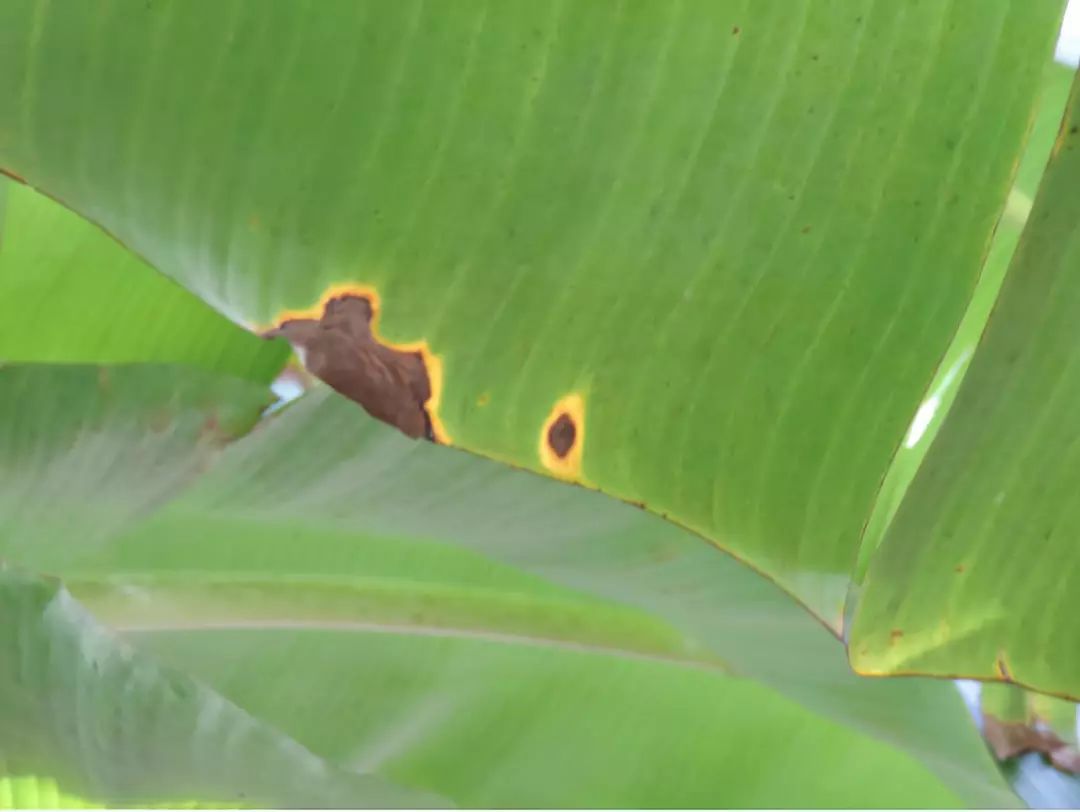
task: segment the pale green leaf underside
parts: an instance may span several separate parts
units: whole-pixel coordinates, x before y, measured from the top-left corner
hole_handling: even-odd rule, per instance
[[[41,785],[34,777],[43,773],[60,782],[55,805],[65,805],[69,793],[135,806],[170,798],[243,805],[331,806],[432,804],[432,797],[398,789],[383,781],[334,767],[182,673],[163,667],[110,636],[57,583],[4,571],[0,575],[0,735],[0,776],[13,804]]]
[[[180,672],[163,669],[104,630],[57,582],[20,574],[9,567],[38,567],[62,559],[70,564],[95,557],[114,536],[169,499],[208,466],[226,440],[248,430],[267,401],[264,387],[192,368],[138,365],[108,368],[56,365],[0,366],[0,772],[12,794],[38,789],[40,780],[93,802],[140,804],[190,800],[220,804],[370,806],[428,804],[431,799],[331,765]]]
[[[69,524],[80,517],[96,529],[97,493],[66,491],[67,525],[52,521],[53,507],[27,490],[22,501],[39,512],[33,544],[8,543],[6,557],[66,577],[78,597],[144,652],[194,678],[330,764],[436,793],[464,805],[795,805],[1009,805],[1011,801],[950,686],[918,681],[860,681],[847,670],[841,645],[773,586],[695,537],[641,510],[457,451],[409,441],[390,428],[366,419],[354,404],[323,392],[305,397],[220,453],[210,469],[136,527],[81,545]],[[157,388],[148,385],[177,370],[135,367],[109,370],[103,398],[96,369],[16,366],[23,388],[2,425],[23,426],[2,436],[3,459],[54,458],[72,435],[43,410],[38,395],[59,392],[81,443],[91,443],[109,465],[84,471],[97,483],[109,472],[145,477],[166,459],[143,453],[158,407],[154,392],[170,391],[200,418],[207,375],[190,370]],[[69,792],[71,763],[83,765],[99,796],[118,786],[106,767],[45,744],[33,775],[65,775]],[[159,732],[136,717],[124,729],[152,756]],[[97,699],[55,714],[57,724],[90,724]],[[161,431],[175,444],[198,443],[194,416]],[[221,773],[251,754],[241,747],[220,757]],[[10,736],[40,727],[26,719],[6,727]],[[44,693],[52,702],[71,701],[63,684]],[[148,762],[134,759],[132,771],[147,775]],[[180,733],[167,737],[178,748],[191,743]],[[127,434],[114,431],[116,423],[141,427]],[[105,688],[88,677],[82,693]],[[8,690],[0,700],[23,706]],[[211,393],[228,392],[215,377]],[[117,699],[121,716],[133,707]]]
[[[229,449],[212,471],[164,510],[70,572],[76,592],[116,628],[268,718],[318,752],[341,756],[386,748],[392,755],[374,761],[391,776],[445,794],[464,805],[571,802],[754,805],[863,798],[891,804],[906,791],[891,779],[871,795],[861,796],[864,773],[845,779],[841,795],[823,785],[829,770],[792,740],[794,729],[816,730],[824,748],[845,747],[848,736],[906,755],[934,774],[922,786],[944,786],[968,803],[1008,804],[959,699],[948,684],[866,681],[849,674],[841,645],[775,587],[702,541],[641,510],[448,449],[410,441],[362,415],[355,405],[325,392],[306,396]],[[777,782],[742,782],[750,755],[787,770],[806,770],[802,794],[787,796]],[[716,730],[704,738],[671,733],[685,727]],[[465,753],[478,748],[487,755],[481,772]],[[544,777],[574,767],[560,788]],[[692,780],[701,758],[717,766]],[[296,684],[285,663],[311,676]],[[588,775],[622,775],[600,786]]]
[[[256,384],[195,369],[145,365],[100,368],[79,365],[0,365],[0,558],[38,569],[53,556],[76,562],[166,500],[203,470],[227,440],[248,431],[269,399],[267,390]]]

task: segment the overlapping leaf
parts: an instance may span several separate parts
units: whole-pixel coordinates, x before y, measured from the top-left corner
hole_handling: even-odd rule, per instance
[[[64,576],[75,596],[138,647],[193,676],[330,762],[438,793],[465,805],[790,804],[1007,804],[1011,803],[956,694],[945,683],[863,681],[848,672],[841,645],[771,584],[702,541],[639,509],[448,449],[408,440],[329,392],[307,396],[228,449],[209,473],[157,514],[86,555],[38,542],[53,553],[38,563]],[[779,767],[791,781],[774,780]]]
[[[1080,470],[1071,415],[1080,399],[1080,378],[1074,370],[1076,326],[1080,321],[1080,287],[1075,282],[1080,258],[1080,105],[1075,84],[1070,106],[1026,228],[972,366],[941,431],[870,568],[851,634],[852,658],[858,669],[875,673],[916,672],[1006,678],[1052,693],[1080,696],[1080,664],[1072,640],[1071,599],[1078,585],[1073,565],[1078,526],[1073,488]]]
[[[363,800],[374,806],[432,804],[434,799],[421,793],[408,793],[379,780],[334,767],[185,675],[162,667],[118,641],[96,623],[57,583],[2,571],[0,575],[0,759],[0,772],[13,795],[27,784],[38,785],[33,776],[45,769],[69,791],[131,805],[182,800],[246,806],[281,805],[355,806]],[[22,794],[11,801],[26,802]]]
[[[26,186],[0,177],[0,199],[7,198],[0,224],[0,362],[123,363],[142,361],[188,364],[266,382],[285,364],[284,348],[261,341],[223,319],[202,302],[150,268],[93,225]]]

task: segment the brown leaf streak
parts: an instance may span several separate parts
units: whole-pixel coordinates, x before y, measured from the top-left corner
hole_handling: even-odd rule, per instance
[[[28,181],[20,175],[12,170],[0,166],[0,174],[7,177],[12,180],[24,185],[28,185]]]
[[[307,369],[338,392],[360,404],[371,416],[397,428],[409,437],[437,440],[428,406],[432,398],[432,387],[424,357],[420,351],[396,349],[380,342],[373,333],[372,326],[375,310],[371,300],[365,296],[346,294],[326,300],[321,318],[291,318],[263,334],[264,338],[283,337],[300,350]]]

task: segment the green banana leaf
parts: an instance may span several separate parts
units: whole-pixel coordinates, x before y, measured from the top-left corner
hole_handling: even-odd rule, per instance
[[[210,3],[117,3],[107,8],[13,2],[0,9],[0,165],[97,222],[236,322],[267,328],[287,314],[318,314],[329,291],[368,296],[384,341],[422,352],[434,395],[426,404],[439,440],[639,502],[755,565],[836,629],[880,481],[970,298],[1031,115],[1060,2],[842,8],[823,4],[467,5]],[[142,407],[143,369],[122,371],[121,406],[91,454],[52,470],[35,454],[11,456],[45,484],[5,491],[5,558],[64,578],[91,610],[150,656],[184,672],[341,770],[377,774],[349,797],[373,802],[385,778],[471,804],[892,804],[1010,804],[946,684],[857,680],[845,670],[841,647],[769,585],[690,534],[591,495],[400,438],[335,398],[312,395],[230,450],[212,473],[140,526],[131,525],[207,465],[192,422],[174,430]],[[906,549],[938,548],[939,534],[917,525],[888,534],[866,580],[852,639],[854,661],[865,671],[920,671],[1002,676],[1000,651],[986,668],[987,639],[1019,641],[1040,603],[1002,621],[985,581],[961,595],[930,580],[911,593]],[[82,347],[63,331],[35,345],[34,320],[17,311],[11,360],[165,360],[214,367],[219,345],[227,372],[263,380],[281,365],[283,348],[258,349],[221,322],[202,348],[163,335],[159,349],[139,350],[84,320],[94,338]],[[100,425],[71,407],[100,388],[99,370],[56,368],[39,388],[40,415],[0,414],[10,447],[44,430],[46,460]],[[1025,261],[1041,269],[1068,232],[1067,172],[1060,168],[1042,235],[1034,218],[1002,297],[1023,325],[1033,294],[1010,294]],[[1074,693],[1066,645],[1044,661],[1029,634],[1020,661],[1029,684]],[[54,500],[71,511],[97,490],[102,475],[107,497],[86,515],[87,540],[72,546],[73,522],[47,512]],[[567,465],[545,443],[561,408],[577,421]],[[0,264],[38,263],[58,277],[67,261],[27,242]],[[1041,336],[1053,360],[1067,341],[1066,304],[1043,282],[1059,317]],[[15,366],[0,385],[24,394],[41,372]],[[214,383],[247,416],[257,407],[237,382]],[[5,233],[33,194],[22,187],[3,212]],[[911,500],[940,498],[941,481],[915,482]],[[995,520],[996,544],[1004,545],[1019,519]],[[959,608],[965,625],[923,630]],[[991,329],[984,351],[1011,369]],[[1019,390],[1013,416],[1044,401]],[[175,469],[130,465],[142,457],[175,461]],[[134,505],[119,498],[124,480],[139,485]],[[1061,575],[1040,553],[1030,571]],[[987,481],[1008,468],[977,463]],[[25,218],[15,233],[50,230]]]
[[[349,289],[370,299],[384,340],[423,353],[432,396],[424,399],[435,437],[466,449],[589,485],[669,517],[765,572],[837,630],[851,574],[880,482],[971,297],[1031,116],[1063,6],[1061,0],[996,0],[987,3],[653,2],[247,2],[121,0],[106,7],[13,0],[0,7],[0,165],[107,228],[140,255],[236,321],[265,329],[287,314],[315,313],[327,295]],[[569,403],[573,451],[548,446],[548,433]]]
[[[5,215],[0,218],[0,362],[123,363],[142,361],[189,364],[266,382],[285,364],[284,348],[257,339],[238,326],[229,324],[203,302],[153,270],[93,225],[26,186],[0,177],[0,198]]]
[[[970,305],[923,401],[920,405],[886,476],[862,541],[855,577],[861,582],[871,559],[952,404],[976,349],[1030,212],[1031,206],[1060,127],[1075,70],[1052,61],[1047,67],[1037,115],[1004,214],[999,222]],[[849,605],[855,603],[849,594]]]

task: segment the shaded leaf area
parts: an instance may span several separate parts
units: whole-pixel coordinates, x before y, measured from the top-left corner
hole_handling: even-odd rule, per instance
[[[285,311],[309,308],[333,285],[352,283],[378,290],[383,306],[382,335],[391,343],[425,342],[444,368],[438,417],[454,444],[515,464],[585,482],[692,528],[767,572],[834,628],[839,628],[850,573],[878,485],[968,303],[1011,177],[1060,17],[1061,0],[1001,0],[987,4],[708,0],[688,3],[408,2],[263,3],[252,0],[61,6],[17,0],[0,7],[0,162],[101,224],[180,283],[232,317],[268,328]],[[549,413],[568,397],[582,404],[572,465],[544,453]]]
[[[856,573],[856,581],[862,581],[870,561],[953,402],[984,330],[1031,209],[1033,200],[1059,130],[1075,71],[1057,62],[1047,64],[1038,111],[1004,212],[998,224],[970,304],[943,359],[924,399],[920,405],[884,480],[863,538]]]
[[[188,669],[302,741],[313,742],[346,765],[437,788],[456,801],[469,806],[566,806],[576,799],[602,808],[636,803],[649,807],[848,805],[965,806],[961,796],[947,790],[923,765],[882,743],[825,720],[757,683],[645,662],[461,640],[372,635],[346,638],[335,632],[277,633],[234,630],[221,632],[149,632],[132,638],[163,659]],[[283,671],[320,681],[324,694],[266,677]],[[1007,804],[1005,792],[983,792]],[[228,650],[237,656],[231,663],[221,655]]]
[[[59,555],[42,565],[67,576],[76,595],[111,626],[170,663],[193,674],[323,756],[436,791],[463,805],[772,805],[1013,804],[952,686],[926,681],[866,681],[849,673],[841,644],[774,586],[707,543],[644,511],[448,448],[410,441],[390,427],[359,417],[355,405],[324,390],[306,395],[229,448],[207,475],[156,515],[72,567]]]
[[[0,362],[102,363],[151,362],[189,364],[267,383],[285,363],[287,347],[261,342],[238,326],[230,324],[206,304],[135,257],[100,229],[29,187],[0,177],[0,198],[7,197],[5,215],[0,221]]]
[[[55,800],[66,805],[71,793],[132,805],[172,798],[242,805],[355,806],[360,798],[373,806],[431,805],[434,799],[331,765],[182,673],[159,665],[103,629],[57,582],[5,571],[0,572],[0,730],[0,770],[5,804],[23,806],[43,785],[33,777],[44,771],[66,788],[62,792],[49,780]]]
[[[1072,597],[1080,587],[1080,575],[1073,565],[1080,521],[1074,490],[1080,473],[1074,415],[1080,400],[1076,330],[1080,320],[1080,202],[1080,104],[1075,83],[1068,111],[1024,233],[978,351],[950,413],[870,567],[849,642],[855,668],[867,673],[915,672],[1012,680],[1044,692],[1080,697],[1080,654],[1070,641],[1073,617]]]
[[[34,568],[54,555],[76,562],[174,494],[176,490],[201,473],[228,440],[248,431],[269,401],[269,392],[262,385],[191,368],[145,365],[111,367],[19,364],[0,366],[0,558]]]

